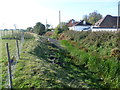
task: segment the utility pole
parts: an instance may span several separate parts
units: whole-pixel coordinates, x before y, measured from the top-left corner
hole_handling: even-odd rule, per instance
[[[59,24],[61,29],[61,24],[60,26],[61,22],[61,11],[59,9]]]
[[[120,10],[120,0],[118,3],[118,12],[117,23],[117,32],[119,29],[119,22]]]
[[[47,22],[47,18],[46,21],[46,31],[48,29]]]

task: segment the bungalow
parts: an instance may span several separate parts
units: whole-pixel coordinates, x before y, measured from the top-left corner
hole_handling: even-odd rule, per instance
[[[99,22],[96,22],[92,28],[92,31],[117,31],[117,18],[119,17],[115,16],[108,15],[106,16],[98,21]],[[119,25],[118,25],[120,29],[120,23],[119,23]],[[120,22],[120,19],[119,20],[119,21]]]
[[[83,20],[82,20],[79,22],[77,22],[73,19],[72,19],[67,23],[67,27],[68,26],[70,30],[82,31],[85,30],[91,30],[91,25],[93,25],[89,23]]]

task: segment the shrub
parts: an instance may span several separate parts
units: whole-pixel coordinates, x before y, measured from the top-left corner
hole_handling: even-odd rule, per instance
[[[57,35],[63,32],[64,31],[70,30],[69,29],[66,25],[60,24],[55,28],[55,34]]]
[[[45,25],[39,22],[37,22],[33,29],[33,33],[34,32],[39,35],[43,35],[45,32]]]
[[[111,50],[111,52],[110,56],[113,57],[117,57],[119,61],[120,59],[120,49],[119,48],[115,48]]]

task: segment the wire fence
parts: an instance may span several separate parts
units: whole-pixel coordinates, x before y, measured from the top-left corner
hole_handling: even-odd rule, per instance
[[[12,79],[16,78],[15,77],[14,75],[15,73],[17,64],[20,57],[19,53],[20,54],[21,53],[23,44],[24,42],[24,32],[23,31],[19,31],[15,30],[17,31],[10,30],[12,31],[7,31],[3,30],[5,31],[1,31],[0,38],[1,41],[1,37],[9,35],[14,35],[12,34],[16,33],[20,34],[21,38],[20,40],[16,40],[18,39],[14,40],[14,45],[12,44],[14,48],[14,49],[9,50],[10,58],[11,61],[12,59],[11,64],[11,71]],[[5,75],[5,79],[6,78],[4,86],[6,88],[10,88],[10,81],[9,74],[10,76],[9,71],[9,67],[8,69],[5,73],[4,71]],[[2,65],[0,65],[0,88],[2,88]],[[9,44],[8,42],[8,46],[12,46]],[[0,49],[2,52],[2,48],[1,50],[2,46]],[[2,57],[1,53],[0,54]]]
[[[2,63],[0,63],[0,90],[2,89]],[[1,33],[0,35],[0,59],[1,61],[2,53],[2,44]]]

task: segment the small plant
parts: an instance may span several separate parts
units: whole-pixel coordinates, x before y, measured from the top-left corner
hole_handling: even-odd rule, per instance
[[[117,57],[119,61],[120,59],[120,49],[119,48],[115,48],[111,50],[110,56],[113,57]]]

